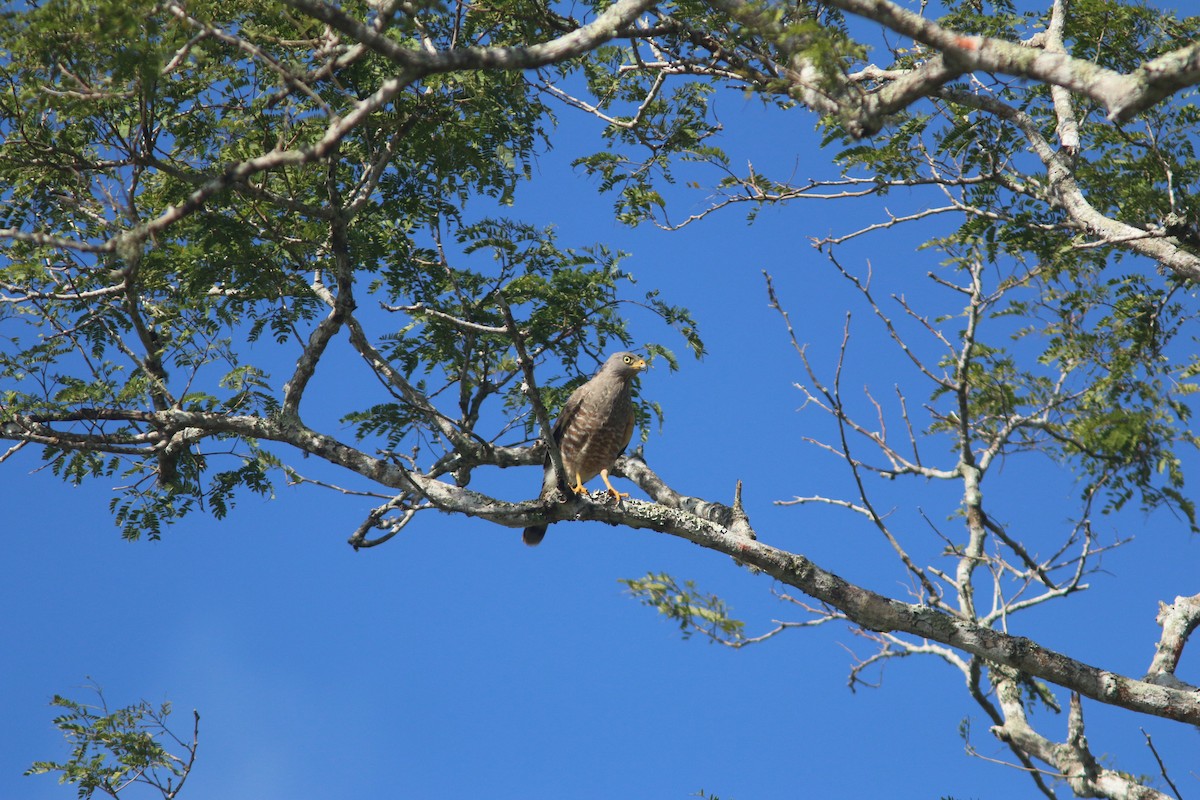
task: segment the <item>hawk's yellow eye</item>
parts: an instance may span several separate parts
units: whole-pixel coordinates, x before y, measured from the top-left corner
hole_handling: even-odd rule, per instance
[[[632,357],[627,355],[623,359],[624,363],[628,364],[632,363]]]

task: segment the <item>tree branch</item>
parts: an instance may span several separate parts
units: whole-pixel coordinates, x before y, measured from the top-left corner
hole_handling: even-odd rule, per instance
[[[933,48],[945,62],[945,68],[966,72],[979,71],[1015,76],[1065,88],[1105,105],[1110,121],[1123,122],[1175,93],[1200,82],[1200,43],[1192,44],[1144,63],[1129,76],[1084,60],[1071,57],[1061,51],[1036,49],[1022,44],[989,37],[962,35],[886,0],[829,0],[829,5],[871,20]]]
[[[1200,624],[1200,594],[1188,597],[1176,597],[1173,604],[1160,603],[1157,620],[1163,631],[1154,656],[1145,680],[1152,683],[1196,690],[1176,678],[1174,674],[1186,643],[1190,636]]]
[[[336,7],[316,0],[288,0],[290,5],[373,49],[416,77],[459,70],[525,70],[560,62],[590,51],[612,39],[655,4],[658,0],[618,0],[591,22],[552,40],[523,47],[469,47],[438,51],[425,51],[412,49],[384,36]]]

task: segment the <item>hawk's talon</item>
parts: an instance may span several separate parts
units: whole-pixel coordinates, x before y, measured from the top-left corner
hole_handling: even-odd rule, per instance
[[[612,497],[616,504],[620,504],[622,499],[630,497],[629,493],[620,492],[610,486],[604,493]]]

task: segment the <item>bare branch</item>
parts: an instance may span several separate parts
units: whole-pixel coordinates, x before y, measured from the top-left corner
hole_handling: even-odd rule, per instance
[[[555,440],[553,430],[547,410],[542,402],[537,386],[533,362],[526,349],[523,335],[514,319],[511,309],[502,292],[496,292],[495,298],[504,316],[507,332],[517,354],[518,362],[524,377],[522,389],[533,410],[543,440],[546,444],[546,453],[553,467],[557,483],[561,486],[565,486],[568,479],[558,444]]]
[[[1177,787],[1167,773],[1166,767],[1154,744],[1150,735],[1144,728],[1140,728],[1146,740],[1148,748],[1150,749],[1159,767],[1160,773],[1164,780],[1170,788],[1175,796],[1176,800],[1182,800],[1182,797]]]
[[[993,682],[1006,718],[1003,724],[993,727],[992,731],[1000,740],[1018,747],[1023,751],[1054,768],[1067,783],[1075,794],[1081,797],[1103,797],[1115,800],[1166,800],[1167,796],[1142,784],[1133,776],[1103,767],[1091,752],[1083,732],[1082,708],[1078,692],[1072,692],[1069,716],[1067,741],[1061,745],[1052,742],[1035,732],[1028,722],[1018,680],[1008,670],[993,670]]]
[[[1200,624],[1200,594],[1188,597],[1176,597],[1173,604],[1160,603],[1157,620],[1163,631],[1145,681],[1183,688],[1191,688],[1174,676],[1184,647],[1191,635]]]

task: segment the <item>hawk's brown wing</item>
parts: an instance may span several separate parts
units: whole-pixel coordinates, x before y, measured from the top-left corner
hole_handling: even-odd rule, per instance
[[[563,407],[552,429],[552,434],[555,442],[561,444],[564,433],[570,426],[578,413],[584,393],[584,386],[580,386],[572,393]]]

